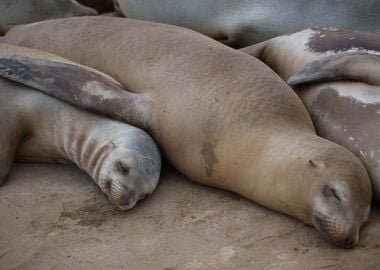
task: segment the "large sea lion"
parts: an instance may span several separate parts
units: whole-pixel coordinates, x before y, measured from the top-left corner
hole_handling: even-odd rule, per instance
[[[285,33],[292,32],[315,26],[330,26],[370,31],[380,33],[380,20],[379,16],[380,2],[376,0],[363,1],[349,0],[342,1],[334,0],[209,0],[129,0],[115,0],[116,4],[124,15],[129,18],[141,19],[171,24],[186,27],[197,31],[236,47],[247,46]]]
[[[114,204],[123,210],[133,207],[136,202],[152,192],[157,185],[160,172],[160,154],[155,143],[148,134],[141,130],[126,124],[90,113],[36,91],[29,87],[11,81],[0,77],[0,117],[1,121],[0,140],[0,184],[4,182],[10,172],[14,159],[18,161],[59,162],[65,163],[72,162],[89,174]],[[43,59],[54,59],[67,67],[68,71],[59,73],[61,81],[74,80],[78,84],[85,85],[94,92],[99,88],[109,88],[122,89],[112,79],[90,69],[75,65],[45,53],[36,52]],[[0,44],[0,50],[4,53],[11,52],[18,59],[35,55],[34,50],[22,48],[5,44]],[[34,62],[41,73],[48,72],[49,68],[42,62]],[[107,94],[102,96],[107,99]]]
[[[152,135],[171,164],[188,177],[200,183],[232,191],[270,208],[288,214],[316,227],[329,240],[338,246],[353,247],[358,241],[358,231],[368,217],[371,199],[371,186],[366,170],[357,158],[343,147],[316,136],[311,119],[301,101],[287,84],[263,63],[196,32],[179,27],[128,19],[100,17],[83,17],[77,18],[54,20],[12,28],[0,41],[42,49],[98,69],[114,77],[126,88],[136,93],[97,89],[93,92],[79,84],[58,88],[54,85],[63,83],[58,76],[65,68],[60,62],[48,61],[49,70],[40,73],[36,65],[41,60],[31,58],[20,60],[0,50],[1,75],[34,87],[70,102],[126,121],[146,130]],[[104,100],[101,93],[116,97]]]
[[[380,201],[380,136],[379,132],[380,114],[380,36],[372,33],[328,28],[312,28],[289,35],[281,36],[241,50],[257,57],[271,67],[284,79],[295,85],[295,90],[303,101],[311,115],[318,134],[349,149],[363,162],[369,173],[373,185],[375,197]]]
[[[55,1],[47,0],[2,0],[0,3],[0,24],[7,25],[12,25],[28,23],[50,19],[77,16],[82,16],[97,15],[97,11],[89,7],[80,4],[74,0],[53,0]]]

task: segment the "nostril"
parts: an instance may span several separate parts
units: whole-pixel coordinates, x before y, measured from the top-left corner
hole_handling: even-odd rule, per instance
[[[131,197],[127,195],[125,195],[120,199],[120,203],[118,203],[122,206],[126,206],[130,205],[131,201]]]
[[[347,247],[352,247],[350,246],[354,245],[355,241],[353,236],[351,234],[348,236],[347,237],[344,242],[344,245]]]

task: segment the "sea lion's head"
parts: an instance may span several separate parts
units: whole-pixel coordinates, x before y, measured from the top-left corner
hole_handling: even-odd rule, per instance
[[[275,171],[275,177],[268,180],[271,188],[275,190],[277,196],[270,201],[272,208],[296,217],[306,223],[312,225],[331,243],[339,247],[350,248],[358,243],[360,230],[364,223],[368,220],[372,198],[372,189],[370,179],[365,168],[358,158],[348,150],[341,146],[312,134],[294,134],[290,137],[279,136],[276,141],[271,141],[276,147],[280,143],[284,145],[279,152],[271,155],[271,168],[277,169],[281,167],[280,171]]]
[[[358,242],[360,229],[367,220],[370,212],[370,205],[365,206],[364,208],[356,202],[357,200],[353,197],[360,196],[360,194],[353,194],[352,189],[345,182],[337,180],[322,185],[320,193],[314,198],[313,219],[313,224],[329,241],[338,246],[348,248],[355,246]]]
[[[135,134],[128,134],[128,137],[120,137],[120,139],[113,141],[113,149],[108,153],[101,166],[97,183],[102,190],[116,206],[122,210],[127,210],[135,206],[136,202],[144,198],[153,192],[157,185],[159,180],[161,165],[161,160],[159,150],[151,138],[145,132],[136,129]]]
[[[364,180],[369,179],[367,173],[361,164],[352,164],[352,160],[338,164],[333,166],[329,165],[329,161],[333,160],[335,156],[331,155],[328,159],[317,161],[310,160],[311,166],[315,166],[315,170],[319,172],[322,180],[314,185],[312,198],[311,215],[312,223],[323,235],[328,241],[340,247],[350,248],[356,245],[359,240],[359,232],[363,224],[367,221],[369,216],[372,197],[370,182]],[[355,167],[359,169],[354,170]]]

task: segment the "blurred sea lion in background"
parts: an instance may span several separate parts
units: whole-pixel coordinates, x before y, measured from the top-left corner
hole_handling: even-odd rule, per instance
[[[380,34],[380,2],[376,0],[361,1],[353,0],[338,1],[332,0],[215,0],[115,0],[116,4],[124,15],[128,18],[147,20],[181,26],[195,30],[234,47],[243,47],[275,37],[279,35],[304,29],[308,27],[321,26],[330,26],[375,32]]]
[[[0,0],[0,25],[15,25],[22,24],[51,19],[68,17],[97,15],[97,11],[94,9],[80,4],[74,0],[25,0]]]

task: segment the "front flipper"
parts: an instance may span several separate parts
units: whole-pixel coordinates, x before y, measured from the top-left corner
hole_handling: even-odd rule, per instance
[[[147,124],[145,120],[150,117],[145,116],[149,112],[147,104],[147,98],[145,95],[132,93],[127,91],[111,77],[96,70],[75,63],[60,57],[40,51],[12,45],[4,44],[0,44],[0,76],[23,84],[62,100],[85,109],[103,114],[113,118],[120,119],[137,126],[141,128],[146,128]]]
[[[362,82],[372,85],[380,86],[380,56],[366,53],[343,53],[338,55],[328,56],[307,64],[303,70],[289,78],[288,83],[293,86],[305,83],[310,83],[326,81],[351,80]]]

